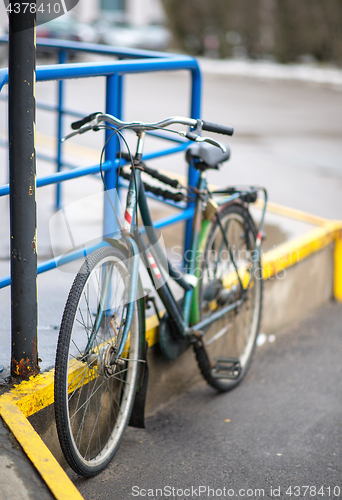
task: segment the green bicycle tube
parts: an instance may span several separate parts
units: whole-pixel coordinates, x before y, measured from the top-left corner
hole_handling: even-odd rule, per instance
[[[199,300],[200,286],[200,279],[201,267],[197,265],[194,270],[194,274],[199,280],[195,288],[192,293],[192,298],[190,310],[190,316],[189,321],[190,325],[197,324],[200,320]],[[211,225],[211,221],[204,219],[202,222],[199,237],[197,252],[195,259],[196,264],[198,258],[202,259],[204,255],[207,239],[209,235]]]
[[[192,227],[190,254],[190,258],[187,257],[188,250],[184,255],[187,269],[187,274],[196,276],[197,263],[199,239],[202,225],[203,211],[203,202],[201,197],[197,197],[193,222]],[[191,306],[194,289],[192,289],[184,294],[184,300],[183,309],[184,323],[186,327],[190,325]],[[200,191],[204,191],[206,187],[206,179],[202,172],[198,182],[198,188]]]

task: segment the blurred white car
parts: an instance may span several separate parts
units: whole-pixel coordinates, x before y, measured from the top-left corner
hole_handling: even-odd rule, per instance
[[[166,50],[171,42],[172,36],[169,30],[164,26],[152,24],[153,25],[137,26],[126,24],[112,24],[104,22],[100,22],[97,27],[101,42],[106,44],[120,47],[133,48],[161,51]]]
[[[45,23],[37,26],[36,31],[36,36],[42,38],[49,38],[67,40],[89,43],[97,43],[99,40],[97,32],[91,25],[78,22],[72,14],[67,14],[59,17]]]

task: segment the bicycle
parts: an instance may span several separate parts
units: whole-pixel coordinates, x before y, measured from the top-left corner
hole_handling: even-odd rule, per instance
[[[206,179],[206,169],[216,169],[231,156],[229,148],[209,137],[201,137],[202,129],[231,136],[233,128],[196,119],[173,117],[156,123],[124,122],[108,114],[95,113],[71,125],[74,130],[67,138],[91,130],[109,128],[125,142],[122,132],[130,128],[137,136],[136,154],[118,152],[120,163],[117,173],[129,181],[123,225],[116,217],[120,229],[118,237],[105,238],[107,245],[87,256],[74,281],[64,310],[57,347],[55,374],[55,410],[57,429],[62,450],[69,464],[79,474],[92,477],[106,467],[117,451],[139,394],[143,399],[147,381],[145,329],[145,307],[152,301],[159,316],[158,307],[151,296],[144,297],[144,290],[139,275],[138,263],[140,257],[167,312],[160,318],[159,339],[161,351],[167,359],[176,359],[189,345],[193,346],[200,371],[207,382],[218,391],[228,391],[240,383],[250,366],[259,329],[262,299],[261,250],[262,232],[267,200],[266,190],[258,187],[230,188],[210,191]],[[164,258],[147,203],[146,190],[179,203],[193,201],[194,211],[190,252],[183,273]],[[179,134],[189,140],[186,157],[198,171],[197,187],[182,186],[178,181],[149,168],[143,161],[143,149],[146,132],[160,129]],[[249,205],[256,201],[259,190],[263,192],[265,201],[258,230],[250,214]],[[173,191],[161,190],[142,181],[142,171],[172,187]],[[166,278],[173,279],[184,291],[182,300],[176,300]],[[187,125],[191,131],[179,132],[169,127],[175,124]],[[138,225],[138,206],[146,233],[143,237]],[[129,173],[122,171],[122,161],[131,167]]]

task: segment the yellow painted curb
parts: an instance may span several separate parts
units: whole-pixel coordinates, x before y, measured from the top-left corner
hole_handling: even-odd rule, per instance
[[[336,221],[330,221],[325,226],[316,228],[311,232],[281,245],[267,252],[262,256],[263,270],[263,279],[266,280],[271,278],[281,271],[294,265],[304,259],[328,246],[328,245],[335,242],[335,279],[334,284],[335,298],[342,301],[342,222]],[[0,397],[0,402],[6,397],[19,408],[25,417],[28,417],[53,403],[54,401],[53,387],[54,369],[34,377],[31,377],[29,381],[24,381],[14,388],[7,394]],[[157,316],[153,316],[146,319],[146,339],[150,347],[158,342],[158,332],[159,322]]]
[[[23,381],[12,389],[9,393],[0,397],[0,406],[5,397],[6,398],[16,405],[26,418],[40,410],[48,406],[54,402],[54,390],[53,386],[54,370],[49,371],[35,377],[33,376],[27,381]]]
[[[342,302],[342,225],[340,225],[336,232],[335,244],[334,257],[335,264],[334,275],[334,296],[337,301]]]
[[[150,347],[157,343],[159,339],[158,334],[159,336],[159,321],[156,315],[153,316],[146,319],[146,339],[148,343],[149,347]]]
[[[33,414],[50,405],[54,402],[54,369],[22,382],[15,387],[8,393],[0,396],[0,414],[47,485],[57,500],[79,500],[83,498],[26,418]],[[292,266],[329,245],[335,243],[334,255],[335,261],[334,284],[335,299],[342,301],[342,223],[338,221],[328,221],[323,225],[306,234],[265,253],[262,260],[264,272],[263,279],[267,280],[281,271]],[[150,347],[158,342],[158,330],[159,322],[158,317],[154,316],[146,319],[146,338]]]
[[[285,269],[294,265],[313,254],[324,248],[336,240],[337,237],[342,224],[329,223],[325,226],[316,228],[307,234],[303,235],[283,244],[280,245],[264,254],[262,258],[263,278],[266,280]]]
[[[44,443],[20,410],[12,400],[6,394],[0,397],[0,414],[4,421],[18,441],[31,462],[35,467],[50,490],[56,500],[83,500],[82,496]]]

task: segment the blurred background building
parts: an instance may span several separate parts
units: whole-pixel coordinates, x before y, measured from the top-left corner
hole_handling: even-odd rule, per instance
[[[167,0],[81,0],[71,13],[48,23],[38,32],[38,36],[45,36],[76,39],[83,41],[123,46],[161,50],[169,49],[188,53],[195,56],[202,55],[214,58],[230,58],[269,59],[281,62],[331,62],[342,66],[342,0]],[[0,5],[0,28],[5,29],[8,23],[3,1]]]
[[[193,0],[162,0],[170,26],[180,47],[184,50],[193,54],[206,54],[218,57],[245,56],[251,58],[273,58],[281,62],[288,62],[304,60],[331,61],[342,65],[342,0]]]

